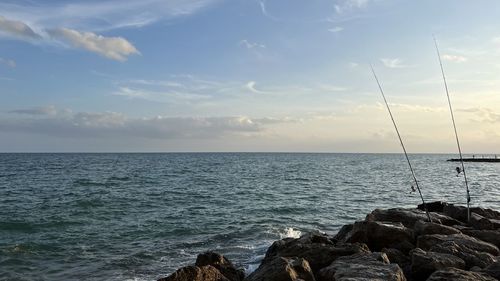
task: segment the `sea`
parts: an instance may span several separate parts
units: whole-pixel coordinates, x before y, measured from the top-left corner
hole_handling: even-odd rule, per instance
[[[375,208],[414,207],[422,202],[417,192],[412,192],[412,177],[403,154],[239,153],[209,153],[33,154],[6,154],[0,154],[0,280],[154,280],[168,275],[178,268],[195,262],[197,254],[211,249],[226,256],[237,266],[249,272],[255,269],[273,241],[287,237],[297,237],[309,231],[319,231],[334,235],[342,225],[361,219]],[[424,199],[428,201],[441,200],[464,205],[466,194],[463,177],[456,172],[457,163],[445,161],[456,155],[416,154],[410,156]],[[473,206],[500,208],[500,163],[466,163]]]

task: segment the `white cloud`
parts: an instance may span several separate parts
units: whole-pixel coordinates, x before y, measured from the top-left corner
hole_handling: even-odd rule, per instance
[[[2,64],[11,68],[15,68],[16,66],[16,62],[14,60],[10,59],[8,59],[0,58],[0,64]]]
[[[327,30],[333,33],[337,33],[340,32],[344,30],[344,28],[339,26],[334,27]]]
[[[261,94],[266,92],[264,92],[259,90],[258,90],[255,88],[256,82],[254,81],[249,81],[245,86],[245,88],[252,92],[253,93]]]
[[[4,33],[4,34],[18,38],[25,39],[39,39],[40,37],[32,28],[25,23],[21,21],[8,19],[0,15],[0,33]]]
[[[354,9],[358,9],[367,7],[370,0],[342,0],[336,2],[338,3],[334,5],[334,8],[337,14],[340,14],[345,12],[346,11]]]
[[[64,28],[60,28],[47,31],[55,39],[68,43],[74,47],[84,49],[101,55],[110,59],[121,61],[125,61],[129,55],[136,54],[140,54],[138,50],[128,41],[121,37],[106,37],[90,32],[82,32],[75,30]]]
[[[407,65],[403,64],[403,62],[401,59],[397,58],[383,58],[379,60],[385,65],[383,66],[390,68],[401,68],[410,67]]]
[[[242,46],[246,47],[248,49],[260,48],[264,48],[265,50],[266,46],[264,44],[253,42],[249,42],[248,40],[244,39],[239,42],[239,45]]]
[[[467,60],[467,58],[463,56],[457,55],[452,55],[444,54],[442,57],[443,59],[448,61],[460,63],[462,62],[466,62]]]

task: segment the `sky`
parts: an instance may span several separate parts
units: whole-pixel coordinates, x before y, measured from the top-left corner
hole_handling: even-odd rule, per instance
[[[400,153],[401,148],[370,68],[372,64],[380,80],[408,151],[412,153],[456,153],[456,144],[433,35],[438,41],[462,148],[465,153],[500,153],[500,34],[499,1],[431,0],[110,0],[0,0],[0,152],[337,152]]]

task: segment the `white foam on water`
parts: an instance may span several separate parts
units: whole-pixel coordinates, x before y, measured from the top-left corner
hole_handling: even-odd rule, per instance
[[[299,238],[301,235],[301,231],[293,229],[292,227],[287,227],[289,228],[285,228],[284,231],[279,233],[280,237],[280,239],[287,238]]]

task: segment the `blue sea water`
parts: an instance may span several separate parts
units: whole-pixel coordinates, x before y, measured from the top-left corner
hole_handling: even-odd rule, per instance
[[[403,155],[397,154],[317,154],[255,153],[169,153],[165,154],[0,154],[0,280],[154,280],[165,276],[181,266],[193,263],[198,253],[208,250],[214,250],[227,256],[236,264],[249,270],[254,268],[272,241],[289,236],[295,237],[310,230],[318,230],[333,234],[343,225],[362,218],[374,208],[413,207],[421,202],[417,193],[410,193],[411,178]],[[442,200],[461,204],[465,203],[465,189],[462,177],[456,177],[455,163],[445,161],[452,155],[421,155],[410,155],[425,198],[429,201]],[[473,205],[500,209],[500,163],[466,163]]]

